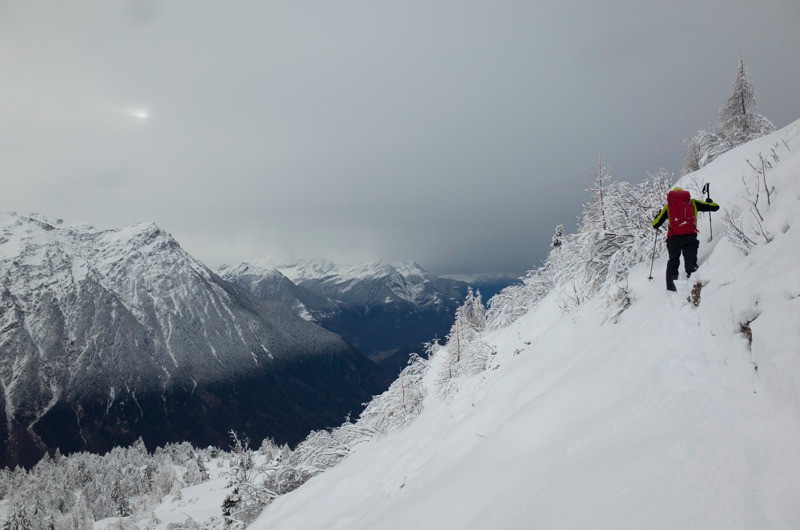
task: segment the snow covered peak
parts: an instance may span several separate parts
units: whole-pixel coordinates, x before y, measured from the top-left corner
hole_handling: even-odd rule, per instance
[[[413,261],[388,262],[377,260],[353,263],[336,263],[326,258],[316,258],[308,260],[293,260],[268,264],[272,268],[276,268],[293,281],[299,283],[309,280],[323,280],[341,283],[356,280],[383,278],[396,275],[406,278],[414,276],[424,276],[428,274],[425,270]],[[266,262],[254,262],[266,266]]]
[[[305,279],[316,279],[335,274],[339,267],[329,259],[319,257],[311,259],[303,260],[298,259],[280,260],[265,258],[249,260],[236,265],[224,265],[219,268],[220,274],[224,276],[237,276],[242,274],[257,275],[273,274],[273,271],[279,271],[288,278],[297,283]]]
[[[230,280],[245,275],[251,278],[259,275],[265,276],[276,270],[296,284],[306,287],[327,297],[344,301],[352,306],[377,306],[400,301],[418,306],[438,305],[452,298],[463,298],[465,287],[460,282],[441,279],[429,273],[413,261],[388,262],[377,260],[359,263],[337,264],[325,257],[306,260],[292,260],[281,262],[258,260],[220,269],[220,274]]]
[[[371,394],[352,379],[352,369],[380,385],[382,374],[340,337],[302,319],[283,306],[264,304],[216,275],[182,249],[174,238],[154,223],[140,223],[116,230],[98,230],[89,226],[52,223],[40,215],[22,216],[9,212],[0,214],[0,364],[1,410],[15,421],[7,430],[9,440],[0,435],[0,447],[11,444],[5,454],[0,451],[0,463],[30,461],[58,445],[63,450],[108,449],[109,436],[118,442],[137,431],[158,444],[185,434],[181,425],[198,410],[203,410],[198,431],[216,444],[225,441],[231,418],[223,410],[225,427],[213,426],[209,406],[219,406],[223,401],[209,398],[204,389],[229,395],[231,408],[258,416],[257,409],[284,416],[279,426],[254,420],[263,436],[284,431],[295,438],[307,429],[301,424],[347,394],[348,404],[335,412],[338,418]],[[283,370],[300,359],[313,364],[337,363],[345,371],[335,376],[337,368],[328,366],[325,381],[309,381],[318,373],[311,369],[297,376]],[[302,402],[311,415],[279,410],[286,401]],[[314,403],[303,388],[327,389],[327,398]],[[281,380],[306,380],[304,384],[287,383],[279,393],[263,388]],[[237,387],[237,392],[227,394],[226,385]],[[239,391],[252,385],[250,397]],[[166,411],[162,405],[178,394]]]
[[[121,229],[99,230],[88,224],[67,224],[60,220],[53,222],[40,214],[20,215],[13,212],[0,213],[0,260],[4,260],[9,270],[17,270],[21,262],[27,265],[13,276],[15,281],[10,283],[11,293],[28,295],[43,284],[35,280],[39,275],[47,282],[54,269],[60,273],[51,284],[57,290],[65,285],[81,281],[90,275],[112,290],[126,283],[130,286],[144,278],[156,278],[171,275],[182,266],[208,279],[212,276],[211,271],[183,250],[173,236],[152,222],[138,223]],[[66,275],[71,276],[70,282],[61,282]]]
[[[344,278],[352,279],[365,278],[380,278],[389,277],[395,275],[407,280],[416,278],[425,281],[425,277],[430,276],[430,274],[414,261],[406,260],[402,261],[386,262],[376,260],[370,262],[340,266],[338,274]]]
[[[414,261],[410,260],[403,260],[401,261],[391,262],[392,267],[396,270],[402,275],[407,277],[413,275],[422,275],[428,273],[419,264]]]
[[[228,304],[228,295],[210,270],[183,250],[171,235],[152,222],[138,223],[121,229],[100,230],[85,224],[74,225],[51,221],[38,214],[22,216],[12,212],[0,213],[0,282],[11,298],[1,301],[12,305],[17,316],[7,313],[8,325],[13,325],[21,314],[28,336],[43,350],[47,349],[46,343],[63,330],[52,329],[51,315],[42,313],[42,307],[54,304],[49,312],[62,315],[59,327],[71,328],[85,326],[82,304],[95,302],[104,297],[113,300],[110,326],[118,318],[126,322],[116,324],[122,329],[126,326],[138,326],[157,331],[153,337],[155,346],[168,356],[155,361],[166,366],[197,362],[182,357],[199,355],[204,350],[213,351],[218,345],[186,350],[176,345],[177,331],[171,328],[174,315],[191,315],[198,311],[198,298],[211,297],[203,303]],[[202,377],[214,377],[211,370]],[[102,325],[99,321],[90,325]]]

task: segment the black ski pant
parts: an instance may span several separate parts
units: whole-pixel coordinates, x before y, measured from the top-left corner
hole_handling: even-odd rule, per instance
[[[697,258],[699,243],[699,242],[696,234],[673,236],[667,238],[666,242],[669,258],[667,263],[666,276],[667,290],[676,290],[674,282],[679,276],[680,255],[683,255],[685,270],[688,276],[697,270]]]

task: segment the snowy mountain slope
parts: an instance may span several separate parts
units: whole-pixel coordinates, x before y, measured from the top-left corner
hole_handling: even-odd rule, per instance
[[[279,264],[259,261],[221,268],[220,275],[225,279],[247,289],[262,300],[280,301],[288,305],[305,318],[312,319],[329,330],[341,335],[366,355],[395,373],[404,366],[411,351],[419,351],[421,343],[444,334],[451,324],[455,309],[463,302],[467,287],[463,282],[441,278],[429,273],[413,262],[386,263],[379,262],[345,265],[338,265],[328,260],[319,258],[306,261],[295,261]]]
[[[639,263],[627,275],[631,304],[614,322],[606,296],[596,296],[565,315],[556,290],[511,324],[487,333],[483,337],[497,352],[488,371],[458,380],[457,392],[443,400],[435,390],[436,365],[429,371],[424,411],[408,428],[360,446],[343,462],[272,503],[250,528],[795,528],[800,527],[800,450],[800,385],[800,328],[800,121],[788,127],[726,153],[694,175],[699,183],[710,182],[714,199],[724,207],[747,207],[741,177],[754,175],[748,164],[775,148],[778,159],[765,176],[775,191],[768,207],[762,194],[759,201],[766,237],[745,256],[726,238],[722,212],[712,217],[714,240],[707,243],[705,218],[701,219],[700,269],[696,275],[703,285],[697,308],[687,300],[693,285],[682,279],[675,294],[664,290],[665,253],[655,262],[656,280],[648,283],[649,264]],[[433,357],[434,366],[447,358],[440,352]],[[680,183],[691,189],[691,174]]]
[[[299,315],[308,320],[324,320],[340,312],[340,305],[334,300],[317,294],[295,283],[284,275],[280,270],[247,263],[243,263],[234,267],[223,267],[220,273],[221,277],[242,286],[261,300],[279,301],[290,307]]]
[[[297,442],[310,429],[337,420],[382,386],[378,370],[337,336],[301,319],[279,304],[263,303],[224,281],[185,252],[171,236],[150,222],[112,231],[53,223],[41,217],[3,213],[0,217],[0,375],[5,416],[1,461],[7,464],[34,462],[45,448],[103,450],[135,440],[140,434],[150,446],[172,440],[190,440],[198,444],[225,443],[228,428],[249,425],[252,438],[270,435]]]

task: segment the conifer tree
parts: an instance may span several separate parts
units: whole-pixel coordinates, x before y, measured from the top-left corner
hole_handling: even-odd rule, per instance
[[[742,116],[756,114],[756,93],[749,79],[749,73],[742,57],[740,54],[737,72],[736,79],[732,88],[732,93],[727,102],[719,111],[719,119],[720,123],[724,123],[729,120]]]
[[[480,338],[480,333],[486,328],[486,310],[479,291],[473,292],[470,286],[463,304],[456,310],[455,321],[448,335],[443,361],[440,366],[437,378],[437,384],[441,392],[445,395],[449,393],[452,386],[449,382],[462,374],[476,373],[482,371],[485,367],[486,360],[490,349]]]
[[[746,142],[773,132],[776,128],[768,119],[757,113],[756,93],[750,81],[747,67],[742,56],[740,54],[735,82],[732,87],[732,94],[718,112],[718,121],[708,130],[700,130],[687,144],[687,152],[682,173],[687,174],[704,166],[720,155]]]
[[[18,501],[13,504],[10,514],[3,527],[3,530],[30,530],[32,526],[31,519],[23,502]]]
[[[720,109],[718,122],[720,131],[725,138],[738,145],[756,137],[759,137],[774,131],[774,125],[765,118],[757,113],[756,92],[749,80],[749,73],[742,56],[740,54],[736,78],[732,90],[732,94],[724,106]]]
[[[553,235],[551,243],[551,248],[555,249],[559,247],[563,244],[564,234],[564,228],[562,224],[558,224],[555,229],[554,235]]]
[[[238,521],[235,515],[238,505],[242,499],[238,488],[234,488],[230,494],[226,496],[221,507],[222,509],[222,514],[226,527],[234,526]]]
[[[195,454],[193,458],[190,458],[186,466],[187,468],[183,478],[184,482],[188,485],[194,485],[202,483],[209,479],[208,472],[200,454]]]
[[[128,517],[133,513],[128,499],[123,492],[118,482],[116,482],[112,491],[111,498],[116,506],[116,515],[123,517]]]
[[[83,494],[78,494],[72,514],[72,521],[76,530],[92,530],[95,519],[85,495]]]
[[[485,326],[485,311],[479,291],[475,292],[469,287],[463,304],[456,310],[455,321],[447,338],[448,349],[453,349],[453,354],[455,355],[454,362],[459,362],[464,345],[474,339],[476,333],[482,331]]]

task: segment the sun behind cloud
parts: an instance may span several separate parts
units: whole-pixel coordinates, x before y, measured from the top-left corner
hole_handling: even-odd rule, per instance
[[[153,115],[149,108],[142,106],[130,106],[108,105],[106,107],[116,114],[127,118],[131,118],[140,121],[148,120]]]
[[[130,116],[138,119],[145,120],[151,117],[151,113],[148,109],[144,108],[139,108],[135,109],[131,109],[129,112]]]

